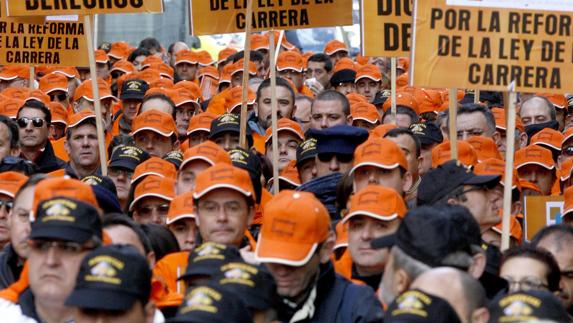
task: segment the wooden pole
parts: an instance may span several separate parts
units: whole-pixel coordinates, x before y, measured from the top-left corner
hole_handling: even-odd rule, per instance
[[[397,83],[396,85],[397,71],[397,61],[396,57],[391,57],[391,115],[392,123],[396,125],[396,118],[397,108],[396,95],[397,97],[396,91]]]
[[[272,146],[273,154],[272,152],[273,175],[273,193],[278,195],[279,191],[279,180],[278,157],[278,124],[277,109],[276,86],[276,63],[275,59],[270,59],[270,69],[271,91],[271,103],[272,111],[271,109],[272,123]],[[269,49],[270,49],[269,55],[273,58],[275,57],[275,49],[274,42],[275,34],[273,30],[270,33],[269,41],[271,45]]]
[[[451,154],[451,159],[458,160],[457,141],[457,131],[456,127],[457,107],[457,89],[453,88],[454,89],[449,89],[449,122],[448,126],[449,130],[449,135]]]
[[[36,70],[34,65],[31,65],[29,71],[29,89],[32,90],[35,88],[35,76]]]
[[[240,146],[245,149],[249,149],[248,144],[246,137],[247,130],[248,94],[249,69],[250,57],[250,38],[252,26],[252,0],[247,0],[246,23],[245,34],[244,57],[243,67],[242,96],[242,101],[240,119]]]
[[[474,90],[474,103],[478,104],[479,102],[480,104],[480,90],[476,90],[478,89]]]
[[[516,102],[517,96],[514,90],[514,83],[511,84],[508,96],[509,100],[507,108],[506,129],[506,146],[505,167],[504,190],[503,208],[502,229],[502,233],[501,250],[503,251],[509,249],[510,235],[511,198],[512,189],[514,157],[515,134],[516,114]]]
[[[92,84],[96,121],[96,125],[98,140],[99,153],[101,172],[103,176],[107,176],[106,150],[105,147],[105,137],[101,112],[101,105],[99,97],[99,91],[96,70],[95,54],[94,50],[91,18],[89,14],[84,17],[84,25],[89,58],[90,76]]]
[[[278,56],[280,52],[280,48],[282,45],[282,41],[284,37],[284,30],[281,30],[279,34],[278,42],[275,48],[276,49],[275,52],[274,56],[271,56],[269,52],[270,57],[272,57],[274,61],[275,66],[278,59]],[[269,41],[270,47],[273,46],[274,48],[274,43],[271,43],[270,39]],[[273,36],[274,38],[274,35]]]

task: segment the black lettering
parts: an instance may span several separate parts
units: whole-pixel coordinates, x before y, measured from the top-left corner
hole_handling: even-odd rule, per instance
[[[26,10],[37,10],[39,8],[39,4],[38,0],[25,0],[26,2]],[[11,53],[9,52],[6,54],[8,55]]]
[[[551,72],[551,77],[549,87],[553,89],[560,89],[562,88],[561,83],[560,69],[558,68],[553,68]]]
[[[480,68],[479,64],[473,63],[469,66],[468,80],[470,84],[479,84],[480,80],[479,76]]]
[[[384,46],[385,50],[389,51],[393,51],[398,49],[399,47],[399,29],[398,25],[394,24],[391,24],[387,23],[389,24],[384,24]]]
[[[238,29],[242,29],[246,28],[245,15],[244,13],[238,13],[236,16],[235,23],[236,21],[236,26]]]

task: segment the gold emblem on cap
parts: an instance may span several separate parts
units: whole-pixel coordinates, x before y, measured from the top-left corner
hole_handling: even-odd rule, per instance
[[[213,313],[217,313],[218,311],[217,307],[213,305],[213,304],[222,299],[222,295],[213,289],[205,286],[193,289],[187,296],[185,302],[184,300],[185,307],[180,310],[182,314],[192,311],[199,311]]]
[[[77,204],[73,201],[61,199],[57,199],[45,202],[42,206],[45,211],[45,216],[41,218],[42,222],[55,221],[75,222],[75,217],[71,215],[73,209],[77,209]]]
[[[141,85],[140,82],[134,81],[128,81],[127,85],[128,89],[133,90],[139,91],[141,89]]]
[[[507,316],[526,316],[530,315],[533,311],[531,307],[529,305],[522,301],[516,300],[518,301],[513,302],[507,307],[503,310],[504,314]]]
[[[221,267],[221,271],[223,272],[225,278],[221,279],[219,283],[222,284],[233,283],[245,285],[251,287],[256,287],[252,277],[258,273],[258,269],[253,266],[247,264],[239,263],[229,263]]]
[[[432,300],[426,295],[417,291],[409,291],[401,295],[397,300],[397,308],[392,311],[392,315],[408,314],[426,317],[429,315],[425,309],[425,307],[431,304]]]
[[[191,261],[195,262],[208,259],[224,259],[224,256],[221,251],[226,248],[225,247],[225,246],[213,243],[206,243],[196,248],[197,256]]]
[[[100,255],[93,258],[88,261],[88,264],[91,268],[88,274],[84,277],[85,281],[106,283],[110,284],[117,285],[121,284],[122,280],[117,276],[119,271],[123,270],[125,266],[124,262],[116,258],[109,256],[104,255]]]

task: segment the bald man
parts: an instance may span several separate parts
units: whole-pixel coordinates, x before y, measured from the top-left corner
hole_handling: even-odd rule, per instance
[[[458,315],[462,323],[473,323],[488,322],[489,316],[485,291],[479,282],[468,273],[449,267],[438,267],[425,272],[416,278],[409,289],[418,289],[424,292],[444,299],[452,306]]]

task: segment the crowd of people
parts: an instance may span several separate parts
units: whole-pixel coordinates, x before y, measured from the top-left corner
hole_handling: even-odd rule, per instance
[[[282,43],[270,44],[268,33],[250,35],[249,63],[240,49],[224,48],[216,57],[178,41],[165,49],[156,39],[146,38],[135,49],[125,42],[103,43],[95,53],[101,115],[97,115],[89,68],[6,65],[0,71],[0,319],[4,322],[483,322],[573,322],[573,96],[520,92],[513,151],[508,152],[503,94],[494,92],[462,90],[452,99],[448,90],[408,86],[409,59],[398,58],[395,105],[390,96],[390,58],[351,56],[345,43],[333,39],[319,53],[307,52],[282,38]],[[563,213],[531,236],[525,235],[525,201],[528,196],[564,196]],[[515,153],[511,198],[510,249],[501,251],[505,156]],[[241,114],[244,84],[248,89],[245,145],[241,146]],[[275,139],[272,130],[272,93],[276,96],[278,126]],[[451,99],[457,103],[456,123],[450,123],[448,109]],[[457,159],[452,159],[450,133],[457,135]],[[271,86],[270,66],[276,66],[276,87]],[[270,45],[279,48],[276,57],[270,57]],[[97,126],[105,130],[103,139],[98,137]],[[97,148],[102,139],[105,156]],[[546,218],[529,212],[526,217]]]

